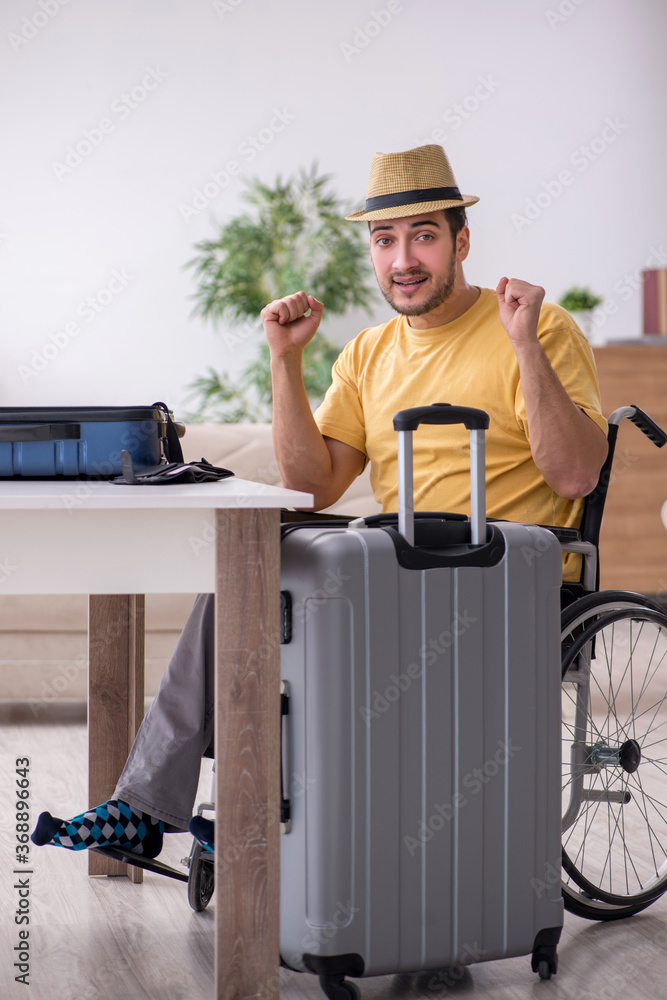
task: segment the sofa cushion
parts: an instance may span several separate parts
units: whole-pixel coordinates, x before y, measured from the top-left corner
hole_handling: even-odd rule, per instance
[[[240,423],[236,424],[190,424],[181,442],[185,461],[198,461],[203,457],[213,464],[230,469],[237,477],[271,485],[280,485],[280,476],[273,449],[271,424]],[[370,470],[368,465],[363,473],[355,480],[341,498],[333,505],[326,509],[327,512],[365,516],[380,512],[380,505],[374,499],[370,485]]]

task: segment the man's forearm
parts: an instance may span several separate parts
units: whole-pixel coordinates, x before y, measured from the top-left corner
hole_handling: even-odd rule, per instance
[[[519,364],[521,385],[526,408],[531,450],[536,465],[548,484],[561,496],[572,499],[583,497],[594,488],[607,452],[607,443],[604,433],[590,418],[573,403],[552,367],[538,340],[514,346]]]
[[[318,495],[326,490],[332,476],[332,464],[329,451],[313,417],[303,381],[301,362],[301,353],[271,360],[271,372],[273,391],[273,438],[274,450],[284,487],[316,494],[316,504]]]
[[[326,507],[337,501],[349,484],[363,470],[365,454],[340,441],[323,437],[313,417],[302,376],[302,352],[316,332],[323,313],[324,305],[312,296],[301,291],[270,303],[262,310],[261,317],[271,354],[271,374],[273,393],[273,431],[274,449],[283,483],[286,487],[313,494],[315,510]]]

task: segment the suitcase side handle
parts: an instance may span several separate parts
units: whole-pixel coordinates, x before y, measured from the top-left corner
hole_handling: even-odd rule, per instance
[[[398,470],[399,532],[410,545],[414,545],[414,499],[412,433],[421,423],[438,424],[462,424],[470,430],[471,480],[471,541],[473,545],[482,545],[486,539],[485,449],[484,434],[489,425],[489,416],[485,411],[469,407],[455,406],[445,403],[437,403],[430,406],[415,407],[400,411],[393,417],[393,425],[398,434]]]
[[[286,793],[289,789],[289,778],[288,739],[286,722],[290,713],[290,689],[288,681],[281,680],[280,689],[281,736],[280,753],[280,833],[287,834],[291,832],[291,801]]]
[[[75,440],[80,439],[80,423],[44,423],[26,424],[10,424],[0,425],[0,442],[10,443],[15,442],[35,442],[42,441]]]

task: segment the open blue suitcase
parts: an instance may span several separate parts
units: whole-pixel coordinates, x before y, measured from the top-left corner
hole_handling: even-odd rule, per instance
[[[49,479],[56,477],[109,479],[122,475],[121,450],[129,451],[136,471],[168,461],[182,461],[178,436],[165,403],[157,403],[150,406],[0,408],[0,478],[26,478]]]

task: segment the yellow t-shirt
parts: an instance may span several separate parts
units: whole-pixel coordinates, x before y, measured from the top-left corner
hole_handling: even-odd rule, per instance
[[[346,346],[333,367],[333,383],[314,416],[321,433],[355,447],[370,459],[372,492],[384,511],[397,511],[397,437],[391,422],[399,409],[438,402],[477,407],[489,412],[490,422],[486,437],[486,477],[488,517],[550,525],[579,527],[584,501],[563,499],[547,485],[532,459],[517,359],[510,340],[499,319],[496,292],[484,288],[474,305],[453,323],[425,330],[413,329],[402,315],[380,326],[364,330]],[[415,510],[470,513],[470,464],[469,433],[462,425],[446,426],[421,425],[413,436]],[[589,343],[567,313],[558,306],[543,303],[538,326],[538,338],[569,397],[607,434],[607,423],[601,412],[596,367]]]

